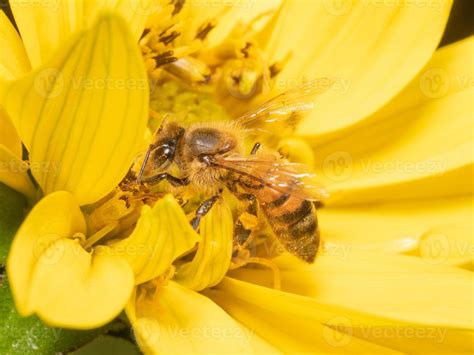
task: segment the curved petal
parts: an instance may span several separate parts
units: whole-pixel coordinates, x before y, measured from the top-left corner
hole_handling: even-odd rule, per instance
[[[85,0],[83,4],[83,12],[86,23],[94,19],[101,11],[110,10],[120,14],[126,21],[134,39],[138,41],[143,32],[148,17],[159,8],[159,4],[157,4],[157,0]]]
[[[109,245],[117,255],[121,255],[130,265],[134,271],[136,284],[143,283],[157,277],[165,272],[169,268],[176,258],[188,251],[200,240],[199,236],[193,229],[189,223],[182,209],[172,195],[167,195],[156,203],[152,208],[146,206],[142,207],[141,215],[134,230],[130,236],[124,239]]]
[[[0,108],[0,182],[1,182],[18,191],[25,195],[31,201],[35,198],[36,192],[31,180],[27,174],[29,167],[27,163],[22,161],[22,145],[16,129],[7,114],[1,106]],[[0,14],[0,26],[2,20],[1,18],[2,14]]]
[[[286,1],[276,16],[265,28],[260,38],[271,60],[283,59],[288,52],[292,52],[292,58],[275,80],[275,90],[280,91],[291,88],[305,80],[321,77],[336,78],[336,83],[327,95],[322,96],[313,115],[309,115],[299,127],[299,133],[319,140],[328,138],[337,131],[362,120],[385,104],[409,82],[430,58],[435,50],[443,32],[451,6],[451,1],[438,2],[425,6],[410,4],[358,1]]]
[[[101,11],[108,10],[115,11],[125,19],[133,35],[134,40],[137,41],[143,30],[147,18],[154,5],[154,0],[139,1],[131,0],[61,0],[51,1],[19,0],[11,0],[10,5],[32,65],[35,68],[49,60],[51,56],[61,45],[67,41],[74,32],[79,31],[94,23]]]
[[[333,352],[360,352],[379,353],[381,346],[404,352],[415,353],[440,352],[462,353],[471,351],[473,330],[472,314],[465,314],[470,303],[464,303],[462,307],[457,305],[458,310],[463,309],[462,321],[458,323],[460,313],[456,314],[454,322],[446,319],[454,308],[446,307],[442,316],[425,304],[419,306],[409,287],[404,289],[406,296],[395,287],[400,284],[390,285],[391,278],[384,272],[377,272],[376,284],[356,283],[361,279],[351,280],[354,275],[359,276],[359,269],[350,264],[344,275],[344,280],[331,278],[338,276],[337,269],[320,269],[310,275],[304,273],[300,275],[303,269],[293,270],[287,280],[287,284],[298,285],[302,288],[302,294],[312,292],[316,295],[312,298],[275,290],[228,278],[214,290],[209,290],[207,294],[234,317],[251,329],[261,323],[258,318],[262,317],[276,328],[281,321],[284,328],[297,329],[295,333],[315,348],[320,347],[320,351]],[[397,308],[394,303],[400,308],[410,308],[410,317],[405,318],[405,313],[400,314],[396,313],[391,318],[384,310],[384,305]],[[317,275],[324,274],[333,289],[338,289],[339,294],[333,293],[333,298],[321,296],[326,290],[326,283],[322,283]],[[424,309],[438,319],[435,323],[413,321]],[[467,271],[457,270],[465,274],[464,280],[456,285],[464,284],[462,290],[467,291],[468,281],[473,282]],[[390,294],[376,292],[383,281],[383,286],[393,288]],[[374,275],[373,264],[371,269],[360,274],[370,277]],[[466,301],[471,295],[454,296],[458,300]],[[327,327],[342,333],[337,336],[326,331]],[[434,296],[432,292],[423,293],[423,298],[427,299]],[[395,271],[395,276],[402,275],[409,278],[406,272]],[[283,342],[278,333],[273,336],[276,342]],[[451,295],[457,295],[460,290],[451,289]],[[442,299],[451,305],[456,306],[455,301]],[[358,298],[362,294],[366,294],[373,293],[363,299]],[[438,279],[430,281],[434,285],[440,283]],[[320,332],[310,331],[315,328],[323,328]],[[407,302],[399,299],[412,296]],[[253,276],[254,269],[246,274]],[[364,304],[363,308],[359,307],[360,301]],[[310,280],[309,286],[304,284]],[[354,302],[349,301],[355,296]],[[311,275],[315,281],[310,281]],[[443,309],[439,303],[439,310]]]
[[[23,43],[20,37],[12,24],[3,11],[0,11],[0,48],[2,48],[2,55],[0,59],[0,77],[7,79],[14,79],[28,72],[31,68]]]
[[[92,252],[85,251],[77,240],[66,239],[62,238],[50,245],[39,257],[31,279],[30,300],[30,307],[41,319],[51,326],[81,329],[96,328],[109,322],[123,310],[131,295],[134,285],[133,273],[126,260],[113,254],[107,247],[98,247]]]
[[[24,78],[4,85],[3,102],[30,153],[30,164],[44,164],[55,168],[54,172],[43,169],[33,174],[45,193],[66,189],[74,194],[81,205],[94,202],[109,193],[124,177],[143,139],[147,121],[148,89],[147,77],[139,50],[122,19],[112,14],[104,14],[93,27],[73,39],[55,55],[53,60]]]
[[[273,347],[260,339],[252,332],[239,324],[220,308],[207,298],[197,293],[187,289],[173,282],[169,282],[160,292],[156,300],[148,299],[138,296],[134,303],[126,309],[133,326],[135,336],[141,349],[148,354],[167,354],[190,353],[206,354],[211,353],[221,354],[236,353],[269,353],[278,353]]]
[[[23,194],[32,202],[37,196],[36,190],[28,174],[29,165],[20,159],[7,148],[0,143],[0,182]]]
[[[322,304],[335,305],[396,321],[458,329],[473,330],[472,313],[465,311],[471,308],[474,276],[468,271],[450,266],[434,264],[429,260],[425,260],[411,256],[389,254],[352,249],[345,257],[321,254],[311,266],[286,255],[275,260],[282,273],[282,290],[313,298]],[[272,285],[272,275],[265,270],[238,269],[233,275],[248,281],[268,285]]]
[[[269,0],[259,1],[239,0],[232,2],[223,2],[221,8],[214,5],[214,0],[204,0],[201,6],[197,3],[189,13],[188,17],[195,17],[196,25],[199,26],[210,20],[217,19],[216,26],[208,36],[209,46],[216,45],[223,41],[236,25],[244,25],[250,23],[253,19],[260,20],[259,23],[261,25],[268,20],[268,16],[264,16],[278,9],[283,0]],[[215,9],[214,15],[209,11],[212,7]]]
[[[62,238],[69,238],[78,233],[86,233],[86,223],[77,203],[71,194],[60,191],[47,196],[38,202],[33,208],[20,227],[12,243],[7,262],[8,277],[18,312],[22,315],[28,315],[33,313],[30,296],[32,278],[39,259],[50,245]]]
[[[341,327],[341,321],[352,317],[354,323],[360,326],[369,325],[389,326],[394,324],[379,319],[338,307],[322,305],[312,299],[265,288],[259,286],[225,277],[223,282],[215,288],[203,292],[237,320],[285,353],[319,353],[323,354],[332,353],[338,354],[345,353],[378,353],[397,353],[386,348],[352,337],[328,326]]]
[[[0,144],[7,148],[9,150],[19,159],[23,158],[22,157],[22,146],[20,138],[15,127],[8,116],[8,115],[2,107],[0,107]]]
[[[198,291],[218,284],[226,274],[231,260],[233,240],[233,224],[232,213],[229,207],[224,201],[219,201],[203,219],[200,225],[200,232],[202,240],[200,242],[195,256],[191,262],[185,264],[178,268],[175,280],[185,287]]]
[[[327,205],[355,204],[416,198],[457,196],[470,194],[472,190],[473,159],[472,150],[473,135],[472,104],[472,97],[474,90],[468,82],[474,73],[472,65],[473,55],[472,47],[474,42],[471,38],[444,48],[437,52],[431,61],[402,93],[377,114],[370,118],[372,124],[358,127],[335,141],[316,148],[316,166],[332,197],[327,201]]]
[[[10,5],[13,13],[32,66],[37,67],[42,63],[50,59],[52,55],[58,48],[79,26],[82,21],[82,15],[80,11],[80,2],[76,0],[61,1],[51,1],[39,2],[31,0],[11,0]]]
[[[392,253],[408,253],[417,255],[433,263],[442,264],[461,265],[474,261],[473,226],[471,221],[472,217],[472,197],[460,197],[448,199],[437,199],[386,204],[333,208],[323,208],[318,211],[321,236],[324,244],[320,249],[319,256],[323,253],[344,258],[354,249]]]

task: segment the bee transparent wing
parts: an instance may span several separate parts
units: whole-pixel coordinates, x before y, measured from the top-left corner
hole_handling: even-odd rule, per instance
[[[329,78],[320,78],[314,79],[293,89],[291,89],[265,102],[253,110],[248,112],[236,119],[237,124],[245,128],[257,128],[262,125],[275,122],[290,122],[295,114],[305,112],[313,109],[315,97],[323,93],[328,91],[330,87],[334,84],[334,80]]]
[[[306,200],[319,201],[326,199],[328,195],[324,188],[315,180],[315,174],[309,173],[305,165],[278,160],[272,156],[259,156],[251,157],[229,156],[230,157],[217,158],[212,161],[214,165],[245,176],[256,181],[260,182],[273,189],[282,193],[286,193]]]

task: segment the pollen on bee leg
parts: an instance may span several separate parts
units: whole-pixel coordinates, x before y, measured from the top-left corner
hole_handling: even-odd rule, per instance
[[[249,230],[253,230],[259,225],[259,221],[257,217],[253,214],[246,212],[244,212],[240,215],[239,219],[242,223],[245,229]]]

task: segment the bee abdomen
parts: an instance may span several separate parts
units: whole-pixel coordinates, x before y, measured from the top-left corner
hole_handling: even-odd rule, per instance
[[[319,234],[316,210],[312,202],[308,200],[303,200],[299,198],[285,194],[282,194],[272,201],[262,205],[264,211],[275,234],[289,252],[310,263],[314,262],[319,245]]]

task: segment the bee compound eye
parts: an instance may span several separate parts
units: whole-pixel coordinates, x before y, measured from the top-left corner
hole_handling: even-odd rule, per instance
[[[161,145],[163,146],[159,146],[156,150],[156,155],[159,156],[166,156],[166,157],[170,156],[172,152],[171,148],[167,145]]]

